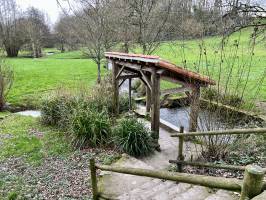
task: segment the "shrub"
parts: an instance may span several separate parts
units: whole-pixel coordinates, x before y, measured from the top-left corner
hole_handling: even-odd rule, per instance
[[[6,64],[3,60],[2,61],[0,56],[0,111],[2,111],[4,109],[6,97],[8,94],[12,86],[14,78],[14,74],[13,71],[10,66]]]
[[[114,131],[114,137],[115,141],[117,144],[122,150],[130,155],[137,157],[149,155],[154,150],[151,144],[151,141],[150,132],[145,126],[145,125],[134,118],[123,118],[115,128]]]
[[[212,88],[206,88],[208,89],[204,89],[202,93],[202,97],[208,100],[215,101],[219,100],[219,102],[221,102],[223,104],[235,107],[239,107],[244,104],[244,103],[241,97],[237,94],[231,94],[227,93],[225,94],[221,92],[219,93],[216,89]]]
[[[119,96],[119,112],[121,113],[129,111],[129,95],[128,93],[124,93],[124,94]],[[132,99],[132,107],[134,110],[135,104],[135,103]]]
[[[60,128],[65,128],[68,122],[68,118],[72,112],[72,108],[75,108],[79,103],[79,97],[77,97],[69,92],[66,92],[62,90],[56,92],[56,93],[49,96],[44,99],[41,105],[41,113],[42,111],[41,120],[44,124],[50,125],[57,126]]]
[[[100,146],[107,144],[110,140],[109,140],[111,136],[111,122],[108,115],[106,111],[99,112],[98,110],[89,109],[85,109],[81,107],[74,109],[73,115],[70,118],[70,131],[73,137],[73,143],[75,147],[83,147],[89,145],[93,147]]]

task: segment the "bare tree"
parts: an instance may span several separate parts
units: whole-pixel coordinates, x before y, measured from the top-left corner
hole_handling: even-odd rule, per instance
[[[115,43],[116,39],[115,38],[116,36],[114,28],[115,19],[112,16],[112,9],[110,9],[112,2],[108,0],[77,0],[74,7],[69,1],[69,9],[76,18],[75,22],[75,30],[79,37],[82,42],[86,48],[84,53],[90,58],[97,64],[98,74],[97,82],[100,83],[101,79],[101,64],[104,57],[104,52],[109,50]]]
[[[29,40],[30,46],[32,51],[32,55],[34,58],[38,58],[42,56],[42,47],[46,39],[48,39],[49,34],[50,34],[48,25],[47,24],[45,19],[45,15],[42,12],[35,8],[32,7],[28,9],[26,13],[26,21],[25,19],[26,25],[26,30],[27,36]]]
[[[70,16],[62,15],[57,23],[56,22],[55,28],[55,32],[58,44],[59,44],[59,49],[63,52],[67,49],[74,50],[78,48],[80,43],[81,43],[78,36],[77,32],[79,31],[75,30],[76,27],[75,22],[76,24],[76,20],[74,16]]]
[[[17,57],[20,49],[25,42],[26,39],[23,30],[23,20],[22,15],[17,6],[14,0],[0,0],[0,36],[3,47],[4,47],[8,57]]]
[[[160,44],[162,40],[163,36],[165,32],[167,22],[171,8],[172,0],[168,0],[164,1],[160,0],[134,0],[128,2],[130,6],[131,12],[133,13],[130,20],[132,24],[132,29],[136,31],[132,32],[135,34],[136,42],[141,46],[143,54],[151,54]]]

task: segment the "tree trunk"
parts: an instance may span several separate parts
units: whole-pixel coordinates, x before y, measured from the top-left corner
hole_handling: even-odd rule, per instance
[[[6,53],[7,53],[7,57],[17,57],[18,56],[19,48],[15,47],[12,47],[8,46],[10,47],[5,47]]]
[[[62,54],[63,52],[64,54],[65,50],[64,43],[62,41],[61,44],[61,50],[60,48]]]
[[[99,63],[97,63],[98,72],[97,83],[99,84],[101,81],[101,64]]]

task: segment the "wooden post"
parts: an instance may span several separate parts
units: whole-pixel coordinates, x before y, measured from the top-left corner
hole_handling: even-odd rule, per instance
[[[248,196],[248,198],[252,198],[260,194],[262,191],[263,184],[264,172],[262,168],[258,166],[252,165],[248,165],[245,170],[244,178],[242,187],[240,200],[245,200]]]
[[[177,160],[180,161],[184,161],[183,148],[184,140],[184,136],[180,136],[182,137],[179,137],[178,154],[178,156]],[[183,168],[182,170],[183,166],[182,168],[182,163],[178,163],[177,166],[177,170],[178,172],[182,172]],[[180,128],[180,133],[184,133],[184,128],[182,125]]]
[[[91,183],[93,198],[93,200],[97,200],[98,198],[98,194],[97,181],[96,170],[95,163],[95,159],[91,158],[93,159],[90,159],[90,165],[91,179]]]
[[[132,80],[133,79],[129,78],[129,111],[133,110],[132,109],[132,93],[131,88]]]
[[[151,91],[147,85],[146,87],[146,115],[150,115],[151,109]],[[148,77],[149,81],[151,79],[149,75]]]
[[[118,73],[118,69],[119,71],[117,64],[114,63],[116,62],[112,62],[112,73],[113,89],[113,103],[114,115],[118,115],[119,113],[119,82],[116,78],[116,77]]]
[[[191,98],[190,112],[189,127],[189,132],[196,132],[197,130],[198,122],[198,118],[200,106],[199,97],[200,99],[200,88],[201,87],[197,86],[193,88],[192,89],[192,93],[190,98]]]
[[[151,79],[152,84],[152,88],[151,95],[153,99],[152,101],[151,112],[151,125],[152,137],[154,140],[156,147],[157,145],[159,150],[159,142],[158,144],[159,137],[159,133],[160,115],[160,75],[157,74],[155,69],[153,69]]]

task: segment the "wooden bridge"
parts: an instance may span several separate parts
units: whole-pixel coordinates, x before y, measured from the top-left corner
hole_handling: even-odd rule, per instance
[[[137,54],[130,54],[114,52],[106,52],[105,55],[109,63],[112,67],[113,84],[114,92],[113,101],[115,109],[115,113],[118,114],[119,108],[119,88],[125,80],[129,79],[129,95],[131,100],[131,79],[138,78],[146,85],[146,112],[151,114],[151,129],[153,133],[152,137],[153,137],[155,144],[158,144],[159,132],[160,108],[160,99],[161,93],[166,94],[172,94],[181,92],[185,92],[190,99],[191,106],[190,119],[190,124],[189,131],[196,131],[197,127],[197,122],[199,110],[199,106],[200,88],[210,85],[215,85],[215,81],[211,80],[210,78],[177,66],[167,61],[162,60],[160,57]],[[160,89],[160,81],[161,79],[172,82],[178,85],[179,87],[162,91]]]

